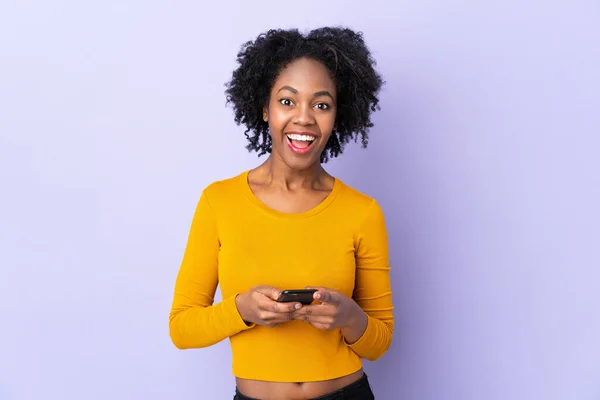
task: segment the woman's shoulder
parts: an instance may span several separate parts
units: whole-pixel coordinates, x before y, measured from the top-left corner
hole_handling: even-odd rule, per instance
[[[380,206],[376,198],[357,187],[348,184],[336,177],[341,188],[339,197],[340,203],[353,210],[353,215],[363,215],[370,212],[381,212]]]
[[[237,196],[243,193],[243,183],[248,171],[243,171],[234,175],[233,175],[215,179],[205,186],[202,191],[204,195],[213,199],[221,199],[225,197]]]
[[[371,195],[370,195],[361,189],[357,187],[351,185],[341,180],[340,178],[336,177],[336,179],[341,187],[340,193],[343,193],[343,197],[348,201],[352,201],[358,206],[363,205],[361,206],[370,207],[374,203],[378,201]]]

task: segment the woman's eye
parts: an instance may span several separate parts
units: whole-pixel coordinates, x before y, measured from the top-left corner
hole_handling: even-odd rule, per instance
[[[326,103],[320,103],[316,105],[316,107],[322,110],[326,110],[329,109],[329,105]]]
[[[280,102],[282,105],[287,106],[291,106],[293,104],[291,100],[289,99],[281,99]]]

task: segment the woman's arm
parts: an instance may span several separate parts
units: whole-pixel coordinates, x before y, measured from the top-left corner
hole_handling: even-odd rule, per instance
[[[362,224],[356,239],[356,277],[353,298],[366,315],[366,318],[357,312],[354,323],[342,331],[348,346],[361,357],[372,361],[377,359],[385,353],[391,344],[394,327],[394,322],[388,250],[388,237],[383,213],[377,202],[374,199]],[[356,338],[361,331],[360,337]]]
[[[216,218],[204,191],[196,208],[192,222],[184,255],[175,284],[174,295],[169,321],[170,335],[172,341],[177,348],[184,349],[205,347],[215,344],[228,337],[252,327],[244,322],[236,306],[236,295],[224,299],[219,303],[213,305],[215,292],[218,282],[218,255],[220,245]]]

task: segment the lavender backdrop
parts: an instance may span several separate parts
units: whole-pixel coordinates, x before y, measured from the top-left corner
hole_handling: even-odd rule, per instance
[[[170,344],[167,321],[174,282],[195,204],[204,185],[257,165],[258,159],[245,151],[242,129],[233,125],[231,110],[224,107],[223,83],[230,77],[239,45],[267,28],[343,24],[364,32],[387,82],[368,151],[353,146],[328,168],[341,179],[379,199],[388,217],[397,321],[394,345],[383,359],[367,366],[378,399],[429,400],[579,400],[600,398],[600,4],[596,1],[421,1],[417,2],[311,1],[288,3],[262,1],[179,2],[157,1],[1,1],[0,12],[0,400],[45,399],[230,399],[233,392],[228,342],[198,351],[178,351]]]

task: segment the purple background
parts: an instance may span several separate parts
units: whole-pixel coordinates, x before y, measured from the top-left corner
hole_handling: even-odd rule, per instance
[[[417,2],[311,1],[296,3],[262,1],[1,1],[0,12],[0,400],[45,399],[230,399],[234,388],[227,341],[199,351],[177,351],[169,341],[168,320],[172,292],[195,204],[205,184],[230,176],[261,162],[244,150],[245,138],[224,104],[223,83],[230,77],[239,45],[267,28],[343,24],[363,31],[387,82],[367,152],[351,145],[345,155],[328,166],[331,173],[381,201],[389,226],[397,323],[393,347],[380,361],[366,364],[378,399],[427,400],[579,400],[600,398],[600,4],[596,1],[421,1]]]

